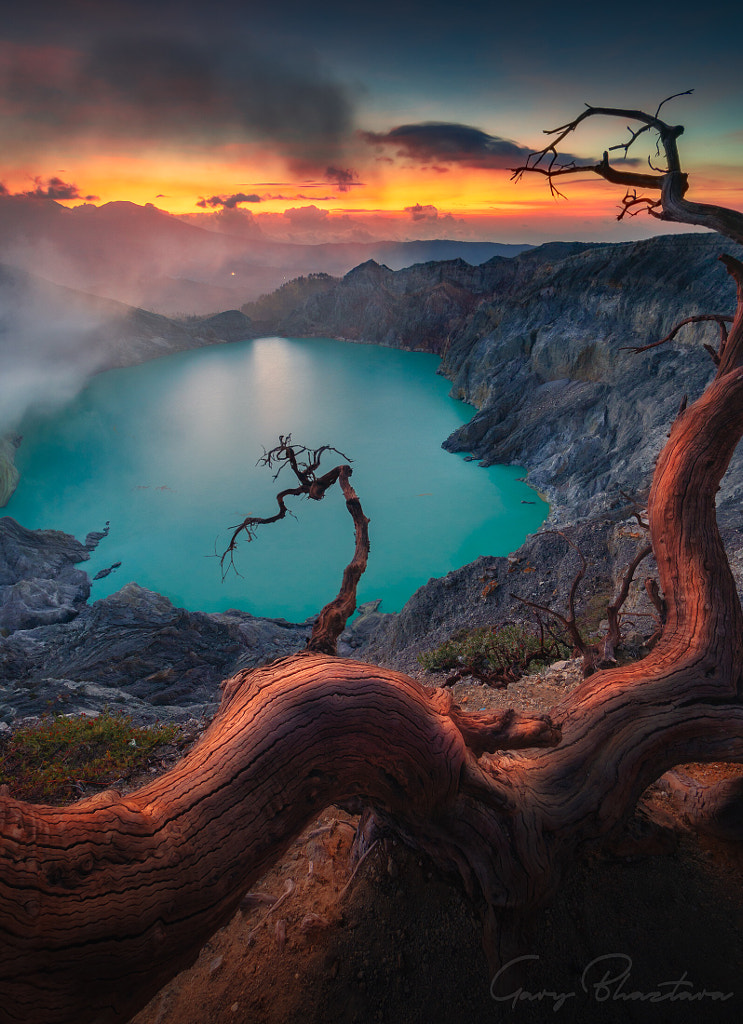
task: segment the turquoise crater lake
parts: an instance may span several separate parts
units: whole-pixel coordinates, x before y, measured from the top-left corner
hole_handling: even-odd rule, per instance
[[[241,577],[231,572],[223,582],[218,558],[233,527],[247,515],[268,516],[276,512],[275,492],[294,483],[285,469],[275,483],[270,472],[255,465],[263,450],[276,444],[279,433],[311,447],[332,444],[352,459],[353,482],[370,522],[370,562],[359,589],[359,601],[382,598],[382,610],[397,611],[420,585],[480,556],[508,554],[543,522],[549,507],[518,478],[524,472],[517,467],[482,468],[440,448],[441,441],[472,416],[472,408],[448,397],[449,382],[436,374],[437,356],[325,339],[266,338],[197,350],[98,375],[64,410],[28,417],[20,429],[25,438],[16,458],[22,482],[4,512],[29,528],[57,528],[81,537],[110,521],[110,533],[84,567],[91,574],[120,560],[121,568],[94,584],[92,598],[104,597],[133,580],[192,610],[217,611],[232,608],[299,621],[317,612],[337,592],[343,568],[353,552],[353,525],[337,487],[321,502],[289,498],[296,516],[259,529],[255,542],[240,544],[236,562]],[[329,452],[320,467],[323,472],[341,460]]]

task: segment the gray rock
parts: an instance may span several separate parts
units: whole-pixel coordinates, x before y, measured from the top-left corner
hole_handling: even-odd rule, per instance
[[[101,540],[108,536],[110,528],[109,522],[106,522],[104,529],[101,531],[92,531],[87,534],[85,542],[85,547],[88,552],[91,552],[97,548]]]
[[[215,711],[219,698],[221,680],[241,670],[302,650],[311,627],[270,619],[263,619],[235,610],[222,614],[193,613],[174,607],[168,599],[130,582],[117,593],[83,608],[69,625],[56,624],[18,631],[0,641],[0,721],[55,710],[99,710],[107,706],[124,709],[138,720],[176,719]]]
[[[443,354],[441,372],[452,381],[452,394],[479,409],[472,420],[444,442],[449,450],[471,453],[485,465],[512,464],[526,466],[528,482],[551,500],[553,522],[603,514],[621,489],[636,492],[648,486],[656,458],[684,393],[692,400],[702,391],[714,369],[701,341],[717,342],[715,325],[690,325],[672,345],[637,356],[622,349],[659,341],[681,318],[705,312],[730,313],[734,309],[735,289],[717,258],[724,250],[740,255],[740,248],[714,234],[682,234],[620,244],[550,243],[509,259],[497,258],[475,268],[459,260],[419,265],[395,272],[369,261],[267,327],[279,334],[333,336]],[[732,464],[719,500],[723,509],[736,507],[743,495],[743,455]]]
[[[378,610],[381,600],[376,600],[363,603],[357,608],[356,617],[351,620],[339,639],[337,648],[339,656],[352,658],[357,656],[358,652],[369,643],[382,627],[384,623],[392,617],[390,613],[380,613]]]
[[[512,278],[489,302],[483,303],[450,346],[442,369],[454,381],[453,393],[480,408],[474,419],[444,443],[449,450],[473,452],[484,464],[513,463],[528,467],[527,482],[548,496],[552,505],[552,523],[607,510],[620,489],[639,492],[648,487],[656,459],[683,394],[693,401],[702,391],[715,370],[702,341],[717,343],[715,325],[689,325],[672,345],[636,356],[622,346],[643,346],[660,339],[682,318],[705,312],[733,312],[733,286],[716,256],[737,247],[712,234],[659,237],[640,243],[591,247],[553,263],[536,260],[537,249],[511,262],[530,266],[533,272],[526,278],[523,267],[511,266]],[[743,481],[743,462],[739,456],[734,461],[719,499],[722,508],[737,504]]]
[[[88,578],[82,572],[80,583],[73,581],[67,583],[49,579],[23,579],[12,585],[0,589],[0,600],[2,604],[0,619],[3,628],[9,631],[30,629],[38,625],[70,621],[79,613],[82,596],[85,588],[84,579]]]
[[[627,568],[637,552],[647,543],[647,537],[626,505],[609,515],[563,526],[559,532],[547,528],[529,537],[519,550],[507,557],[482,557],[440,579],[432,579],[412,596],[400,613],[385,615],[376,630],[357,644],[352,657],[408,672],[426,682],[432,679],[417,662],[417,654],[435,648],[458,630],[500,626],[509,623],[535,624],[534,612],[522,602],[527,600],[565,613],[569,593],[581,560],[566,538],[580,549],[587,561],[587,571],[577,593],[576,611],[598,634],[608,604],[617,594]],[[627,631],[633,635],[633,653],[639,656],[641,642],[653,633],[656,621],[644,587],[645,578],[657,578],[657,569],[652,554],[640,563],[625,606]],[[729,527],[722,531],[739,592],[743,599],[743,529]]]
[[[122,562],[118,561],[108,567],[100,570],[93,576],[93,582],[107,577],[119,568],[121,567]]]
[[[88,575],[75,567],[77,563],[89,560],[89,550],[73,537],[55,530],[33,531],[27,530],[10,517],[1,517],[0,522],[0,629],[10,631],[58,622],[67,622],[76,616],[90,595],[90,581]]]
[[[241,311],[232,309],[217,314],[213,316],[202,318],[197,321],[192,321],[192,334],[201,337],[212,337],[217,341],[238,341],[255,336],[255,330],[252,320]],[[198,322],[198,330],[194,327]]]

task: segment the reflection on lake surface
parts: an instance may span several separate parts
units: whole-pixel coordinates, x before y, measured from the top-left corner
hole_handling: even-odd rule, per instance
[[[435,375],[438,357],[323,339],[268,338],[197,350],[97,376],[69,407],[50,415],[29,417],[21,428],[24,440],[17,457],[22,483],[5,511],[27,527],[63,529],[81,538],[110,519],[111,531],[85,567],[91,574],[119,560],[122,568],[94,585],[93,598],[105,596],[131,580],[166,595],[178,605],[211,612],[236,607],[254,613],[302,621],[336,594],[343,568],[353,552],[353,525],[337,487],[320,503],[293,498],[294,517],[260,529],[255,542],[241,544],[236,564],[242,578],[232,573],[222,582],[218,557],[228,542],[230,529],[247,515],[268,516],[276,512],[275,492],[294,483],[285,470],[275,483],[270,472],[254,463],[283,433],[310,447],[331,444],[353,459],[352,482],[370,519],[371,556],[359,589],[359,601],[382,597],[382,610],[398,610],[418,586],[484,554],[507,554],[540,525],[549,508],[519,480],[519,467],[481,468],[441,449],[441,441],[472,416],[472,408],[448,398],[449,382]],[[331,454],[322,462],[321,473],[340,461]]]

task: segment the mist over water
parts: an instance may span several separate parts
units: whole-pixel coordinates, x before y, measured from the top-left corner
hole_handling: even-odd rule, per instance
[[[517,478],[523,472],[517,467],[480,468],[440,449],[441,440],[472,416],[472,408],[448,398],[449,382],[435,375],[438,357],[329,340],[268,338],[193,351],[97,376],[61,413],[27,416],[21,427],[24,439],[16,460],[23,477],[5,512],[30,528],[59,528],[80,537],[110,521],[110,533],[84,567],[91,574],[120,560],[122,567],[94,585],[92,598],[107,596],[131,580],[168,596],[177,605],[211,612],[236,607],[254,613],[302,621],[336,594],[343,568],[353,552],[353,525],[337,487],[321,502],[287,499],[297,517],[259,528],[255,542],[241,544],[236,561],[238,572],[222,580],[218,556],[227,545],[231,528],[247,515],[268,516],[276,512],[275,492],[295,483],[285,469],[276,481],[255,462],[283,433],[310,447],[331,444],[353,459],[353,482],[370,522],[370,563],[359,589],[359,601],[382,598],[382,610],[397,611],[418,586],[482,555],[507,554],[540,525],[549,508]],[[323,460],[321,472],[342,461],[330,452]]]
[[[42,280],[0,265],[0,435],[16,429],[24,414],[32,410],[64,407],[103,362],[98,339],[106,318],[93,304],[85,305],[84,296],[77,297]]]

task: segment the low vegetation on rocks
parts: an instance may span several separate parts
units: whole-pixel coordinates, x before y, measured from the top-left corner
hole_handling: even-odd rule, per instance
[[[417,660],[425,669],[436,672],[453,671],[446,684],[450,684],[466,677],[472,677],[488,685],[502,687],[529,671],[537,671],[552,663],[570,657],[571,649],[561,635],[544,627],[535,628],[514,624],[508,624],[500,627],[483,627],[459,630],[448,640],[431,650],[419,654]]]
[[[106,787],[125,781],[148,767],[155,753],[167,745],[177,743],[179,730],[176,726],[157,724],[145,727],[136,727],[128,716],[106,712],[97,716],[46,716],[34,723],[19,728],[0,741],[0,787],[15,798],[37,803],[62,804],[76,800],[90,787]]]

